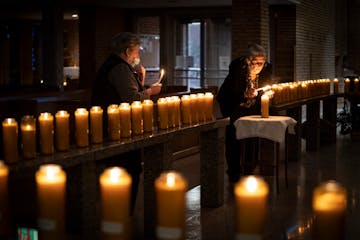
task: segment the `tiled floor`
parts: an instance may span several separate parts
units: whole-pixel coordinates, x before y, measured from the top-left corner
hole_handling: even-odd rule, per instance
[[[267,221],[264,239],[311,239],[310,235],[312,215],[311,206],[312,192],[315,186],[324,181],[332,179],[338,181],[346,187],[348,196],[348,205],[346,215],[346,240],[359,239],[360,233],[359,223],[360,217],[360,142],[352,141],[349,135],[338,135],[337,142],[333,144],[322,146],[319,151],[311,152],[302,151],[300,162],[290,162],[288,167],[289,173],[289,188],[285,189],[285,179],[281,178],[279,195],[274,190],[273,177],[264,177],[271,187],[269,196]],[[200,204],[199,167],[197,155],[188,158],[179,160],[174,163],[173,167],[184,174],[189,180],[191,188],[187,194],[187,235],[186,239],[233,239],[234,215],[234,207],[233,198],[227,189],[227,180],[225,174],[225,203],[222,207],[210,209],[201,209]],[[142,209],[141,194],[139,194],[134,221],[134,238],[139,240],[142,233]],[[302,234],[297,234],[298,227],[305,227]]]

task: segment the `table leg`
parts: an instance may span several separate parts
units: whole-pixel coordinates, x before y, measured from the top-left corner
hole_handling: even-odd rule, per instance
[[[288,148],[292,155],[288,155],[288,160],[291,161],[295,162],[300,160],[301,150],[301,136],[300,129],[302,118],[302,108],[303,107],[299,106],[294,108],[288,109],[286,114],[290,117],[291,117],[297,121],[297,123],[295,127],[295,134],[288,135],[285,144]]]
[[[316,101],[306,105],[306,115],[307,119],[306,132],[306,150],[311,151],[312,151],[316,150],[320,148],[320,115],[319,117],[320,109],[320,101]]]
[[[155,239],[156,227],[156,199],[155,192],[154,183],[157,177],[164,171],[170,168],[171,159],[172,155],[171,146],[169,143],[170,141],[166,142],[144,148],[144,231],[145,239]]]
[[[337,98],[333,97],[335,98],[330,98],[323,100],[323,118],[328,124],[328,133],[329,133],[327,141],[330,142],[336,142],[336,127],[337,121],[336,123],[337,113]]]
[[[225,143],[225,130],[223,127],[200,133],[200,150],[201,172],[200,182],[201,184],[201,207],[218,207],[222,205],[224,201],[224,161],[225,153],[224,149]]]

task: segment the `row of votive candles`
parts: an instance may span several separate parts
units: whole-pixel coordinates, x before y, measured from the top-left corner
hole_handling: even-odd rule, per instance
[[[101,239],[131,239],[130,208],[132,179],[126,170],[120,167],[111,167],[104,170],[99,177],[101,200]],[[66,181],[67,177],[65,171],[58,165],[52,164],[40,165],[39,170],[35,173],[35,177],[37,190],[37,223],[39,239],[65,239],[65,211]],[[188,188],[187,180],[180,174],[174,171],[169,171],[161,174],[154,183],[156,192],[157,216],[157,231],[158,239],[167,239],[168,231],[176,233],[175,239],[185,239],[185,217],[186,211],[185,194]],[[3,161],[0,161],[0,204],[0,213],[2,217],[0,219],[0,237],[10,233],[9,221],[10,217],[8,199],[8,181],[9,169]]]
[[[353,79],[345,78],[344,83],[345,83],[344,88],[344,93],[348,94],[349,93],[360,93],[359,84],[359,79],[357,78]],[[335,91],[335,81],[336,79],[336,84],[338,84],[338,80],[336,78],[334,81],[334,93],[338,93],[336,92]]]
[[[130,239],[129,213],[130,205],[131,177],[124,169],[117,167],[112,167],[105,170],[99,177],[101,192],[101,231],[104,239]],[[156,180],[155,185],[157,212],[157,239],[167,239],[169,233],[173,234],[170,239],[185,239],[185,219],[186,207],[185,196],[188,186],[187,180],[180,174],[174,171],[163,172]],[[259,176],[248,176],[242,178],[235,185],[234,189],[236,213],[236,239],[261,239],[264,232],[267,208],[267,201],[269,190],[268,184]],[[64,215],[59,213],[65,213],[65,189],[66,175],[59,165],[42,165],[36,174],[38,205],[39,230],[46,238],[39,239],[50,239],[64,232]],[[313,239],[321,240],[330,239],[344,239],[345,214],[347,198],[345,189],[338,183],[334,181],[327,181],[314,189],[312,203],[315,219],[312,227],[313,231]],[[0,161],[0,182],[1,196],[7,196],[6,187],[8,170],[5,164]],[[42,226],[42,222],[52,223],[53,229],[43,229],[47,226]],[[5,211],[4,206],[0,206],[0,212]],[[0,199],[1,201],[6,203],[6,199]],[[6,221],[3,217],[0,221]]]
[[[330,94],[330,87],[331,83],[330,79],[320,79],[318,80],[314,80],[294,82],[290,82],[277,84],[272,84],[271,88],[274,92],[273,101],[272,99],[273,104],[279,104],[286,103],[307,98]]]
[[[196,124],[213,119],[213,93],[199,93],[197,94],[185,95],[180,98],[176,96],[161,98],[157,100],[158,124],[158,129],[166,129],[182,125]],[[154,119],[154,103],[150,100],[144,100],[143,102],[135,101],[130,105],[129,103],[113,104],[107,107],[108,127],[108,136],[110,141],[118,140],[121,138],[128,138],[134,135],[140,135],[144,132],[152,132]],[[68,151],[70,143],[69,114],[67,111],[62,110],[55,113],[55,132],[54,129],[54,116],[50,113],[46,112],[40,114],[38,118],[40,154],[52,154],[54,151],[54,134],[55,136],[55,148],[60,151]],[[81,147],[87,147],[90,143],[97,144],[103,142],[103,109],[98,106],[93,106],[90,110],[90,115],[88,110],[84,108],[78,108],[75,112],[75,136],[76,146]],[[13,118],[7,118],[2,122],[4,159],[8,163],[17,161],[18,156],[18,122]],[[23,158],[30,159],[36,157],[36,119],[32,116],[24,116],[21,120],[21,145]]]

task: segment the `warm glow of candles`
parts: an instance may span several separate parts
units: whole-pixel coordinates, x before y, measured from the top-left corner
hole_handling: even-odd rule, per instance
[[[346,190],[338,183],[334,181],[328,181],[315,188],[313,195],[313,210],[315,215],[315,219],[313,231],[313,239],[322,240],[339,240],[345,238],[345,214],[347,198],[346,195]]]
[[[180,100],[179,96],[172,96],[172,100],[174,104],[173,107],[174,105],[174,127],[178,127],[180,124],[181,115],[180,110]]]
[[[354,80],[354,92],[359,92],[359,80],[360,79],[356,78]]]
[[[4,161],[7,163],[13,163],[17,161],[18,157],[18,125],[17,121],[13,118],[7,118],[2,122],[2,126],[3,134],[2,132],[3,138],[3,153]]]
[[[134,101],[131,105],[131,120],[132,134],[137,135],[139,135],[143,133],[143,115],[142,111],[143,111],[142,105],[140,101]]]
[[[168,127],[169,120],[168,115],[168,104],[166,98],[159,98],[157,102],[158,121],[158,128],[161,129],[167,129]]]
[[[186,125],[192,124],[191,123],[191,109],[190,96],[188,95],[183,95],[181,98],[181,111],[182,123]]]
[[[120,115],[120,125],[121,131],[120,129],[121,137],[127,138],[131,137],[131,107],[129,103],[121,103],[119,107]]]
[[[212,120],[213,118],[213,99],[214,97],[212,93],[210,92],[206,92],[204,96],[205,106],[205,116],[206,120]]]
[[[269,116],[269,96],[267,94],[263,94],[261,97],[261,117],[264,118],[268,118]]]
[[[22,150],[22,154],[24,158],[28,159],[35,158],[36,154],[36,121],[34,117],[29,115],[27,115],[22,117],[21,122],[21,136],[22,142],[21,140]]]
[[[205,112],[206,108],[205,101],[205,97],[204,93],[197,93],[197,102],[198,116],[199,122],[204,122],[206,119]]]
[[[8,193],[8,180],[9,170],[5,163],[2,161],[0,161],[0,217],[0,236],[5,236],[10,233],[10,222],[11,222],[9,210]]]
[[[60,151],[66,151],[69,149],[70,143],[70,134],[69,119],[70,115],[67,111],[63,110],[59,110],[55,115],[55,141],[56,149]]]
[[[143,128],[144,132],[152,132],[153,130],[153,102],[154,101],[146,99],[148,100],[144,100],[142,104],[143,108]]]
[[[166,97],[168,113],[168,127],[171,128],[175,126],[175,102],[174,102],[172,97]]]
[[[241,239],[246,236],[252,239],[260,239],[263,234],[266,218],[267,202],[267,198],[269,190],[268,185],[262,178],[254,176],[248,176],[240,179],[239,183],[236,183],[234,191],[235,195],[236,217],[236,229],[237,239]]]
[[[121,129],[120,126],[120,115],[119,106],[116,104],[112,104],[107,107],[108,126],[108,136],[110,140],[119,140],[121,135],[120,134]]]
[[[90,110],[90,130],[91,142],[96,144],[104,142],[103,141],[103,109],[99,106],[93,106]]]
[[[51,113],[45,112],[40,114],[38,118],[39,124],[39,134],[40,148],[40,152],[43,154],[52,154],[54,151],[54,143],[53,145],[54,139],[54,128],[53,123],[54,119]]]
[[[65,239],[65,197],[66,179],[66,175],[59,165],[48,164],[46,165],[42,165],[36,173],[37,195],[38,222],[39,232],[39,239]]]
[[[347,94],[350,92],[350,80],[351,79],[347,78],[346,77],[345,82],[344,92]]]
[[[125,169],[118,167],[112,167],[105,170],[100,176],[101,202],[101,225],[102,239],[130,239],[130,207],[131,185],[132,182],[131,177],[126,171]]]
[[[89,119],[88,121],[89,115],[87,109],[83,108],[77,108],[75,112],[75,131],[76,145],[79,147],[85,147],[89,146]]]
[[[199,107],[197,95],[195,94],[190,94],[190,100],[191,116],[191,123],[194,124],[198,124],[199,122],[199,111],[198,107]]]
[[[336,77],[333,81],[333,90],[334,94],[336,94],[340,91],[338,91],[339,86],[338,82],[339,84],[339,81]]]
[[[183,176],[178,173],[174,171],[162,173],[155,181],[156,198],[157,210],[157,227],[156,231],[157,239],[185,239],[185,218],[186,208],[185,195],[188,185],[187,180]]]

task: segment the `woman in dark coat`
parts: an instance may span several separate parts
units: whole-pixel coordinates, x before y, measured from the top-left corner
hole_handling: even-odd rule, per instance
[[[144,88],[145,68],[139,65],[139,56],[140,40],[136,34],[125,32],[121,32],[112,39],[111,53],[99,69],[97,75],[92,92],[91,102],[93,106],[101,106],[104,110],[104,135],[107,136],[107,115],[106,111],[108,106],[112,104],[119,104],[124,102],[131,103],[134,101],[141,101],[145,99],[149,99],[151,95],[159,94],[161,89],[161,85],[152,85],[148,88]],[[131,207],[131,213],[133,212],[139,183],[140,175],[142,171],[141,158],[141,152],[136,150],[103,160],[102,163],[107,166],[119,166],[124,168],[131,174],[132,178]]]
[[[271,65],[266,60],[266,53],[264,48],[256,44],[251,44],[248,49],[246,56],[234,59],[229,66],[229,72],[218,92],[216,99],[218,101],[223,117],[230,117],[230,123],[226,129],[226,158],[228,167],[227,172],[230,182],[236,182],[240,179],[241,168],[240,163],[241,159],[240,148],[240,141],[236,139],[236,130],[233,124],[239,117],[250,115],[260,115],[260,107],[262,91],[258,91],[257,89],[271,84]],[[254,139],[245,140],[246,157],[241,162],[255,160],[257,153],[257,145]],[[253,169],[245,166],[244,170],[245,174],[251,174]]]

